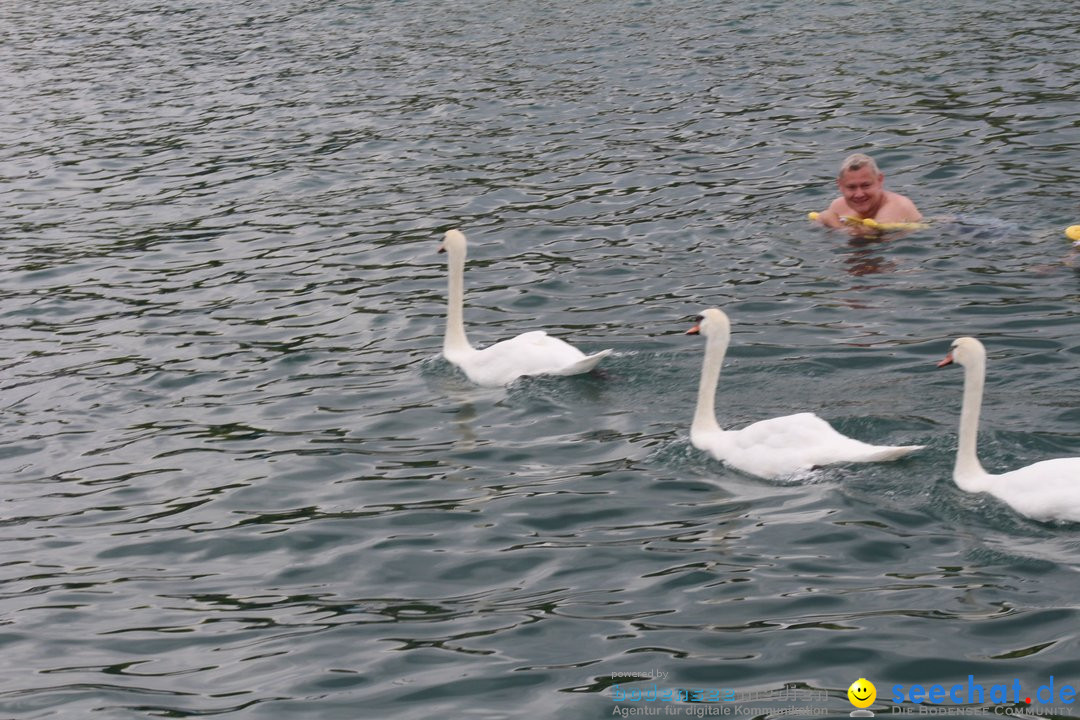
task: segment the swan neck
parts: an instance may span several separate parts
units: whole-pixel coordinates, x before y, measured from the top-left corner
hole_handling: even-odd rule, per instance
[[[958,445],[954,475],[954,479],[960,488],[968,491],[978,491],[982,489],[989,477],[979,462],[977,455],[977,437],[985,379],[985,359],[977,358],[964,367],[964,388],[959,428]]]
[[[467,351],[472,349],[466,335],[463,318],[465,253],[457,250],[448,250],[448,299],[445,331],[444,335],[443,350],[444,355],[451,355],[456,352]]]
[[[721,429],[716,419],[715,408],[715,393],[721,370],[729,342],[729,337],[722,336],[713,338],[706,338],[706,345],[699,386],[695,413],[691,428],[691,433],[717,431]]]

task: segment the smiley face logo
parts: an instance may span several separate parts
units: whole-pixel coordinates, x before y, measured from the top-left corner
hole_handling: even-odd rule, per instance
[[[851,685],[848,690],[848,696],[851,703],[857,708],[866,708],[872,704],[876,698],[876,688],[872,683],[864,678],[860,678]]]

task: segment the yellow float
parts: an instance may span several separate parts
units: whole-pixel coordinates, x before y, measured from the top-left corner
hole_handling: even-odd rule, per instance
[[[1080,243],[1080,225],[1073,225],[1065,229],[1065,234],[1069,239],[1075,243]]]
[[[855,218],[841,215],[840,220],[845,224],[851,226],[860,226],[881,232],[889,232],[924,229],[930,226],[927,223],[919,222],[898,222],[880,223],[871,218]],[[812,221],[817,221],[819,217],[819,212],[810,212],[807,217]],[[1080,231],[1080,226],[1076,226],[1079,233]]]

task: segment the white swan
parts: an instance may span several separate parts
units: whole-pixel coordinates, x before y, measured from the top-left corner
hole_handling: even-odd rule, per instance
[[[543,330],[527,332],[479,350],[472,347],[467,338],[463,318],[464,282],[464,267],[467,251],[467,242],[464,234],[457,230],[447,231],[438,252],[446,252],[448,256],[448,298],[447,317],[442,353],[448,361],[461,369],[472,382],[484,386],[499,386],[508,384],[521,376],[548,375],[574,375],[590,371],[605,357],[611,353],[610,349],[587,355],[564,341],[550,336]]]
[[[824,465],[848,462],[893,461],[924,446],[874,446],[844,436],[815,414],[801,413],[759,421],[739,430],[723,430],[717,422],[714,407],[716,387],[724,357],[730,341],[730,322],[725,313],[715,307],[704,311],[693,328],[687,334],[703,334],[707,339],[695,413],[690,433],[692,444],[738,470],[767,479],[793,475]]]
[[[981,342],[971,337],[961,337],[953,342],[949,353],[938,364],[938,368],[956,362],[964,368],[964,385],[957,451],[953,475],[955,484],[966,492],[988,492],[1009,505],[1019,513],[1033,519],[1045,521],[1062,520],[1080,522],[1080,457],[1062,458],[1043,461],[1009,472],[997,475],[986,473],[977,457],[977,434],[985,380],[986,352]]]

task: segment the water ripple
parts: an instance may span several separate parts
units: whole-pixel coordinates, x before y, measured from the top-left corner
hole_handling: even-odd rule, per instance
[[[32,718],[69,714],[278,717],[611,716],[614,685],[736,688],[758,716],[779,716],[775,693],[806,692],[831,713],[850,712],[845,689],[857,677],[893,684],[1076,679],[1076,528],[1028,521],[990,497],[962,493],[950,480],[961,391],[959,374],[933,368],[955,335],[980,335],[991,351],[980,454],[993,471],[1079,451],[1075,392],[1076,262],[1060,232],[1075,222],[1078,64],[1069,32],[1080,17],[1060,3],[738,3],[486,2],[438,7],[412,0],[211,5],[138,0],[120,7],[78,1],[3,7],[1,148],[0,379],[0,646],[11,661],[0,703],[4,715]],[[798,410],[817,410],[849,435],[929,446],[897,465],[835,468],[776,484],[742,476],[695,451],[687,438],[703,348],[684,332],[701,308],[722,305],[733,318],[733,341],[717,395],[721,422],[734,426]],[[588,349],[614,348],[601,373],[582,378],[526,378],[507,388],[477,389],[440,357],[446,278],[437,238],[451,226],[470,233],[466,318],[478,345],[541,326]],[[853,241],[806,224],[805,213],[829,202],[834,167],[849,151],[874,152],[894,189],[910,194],[935,224],[928,230],[884,241]]]

